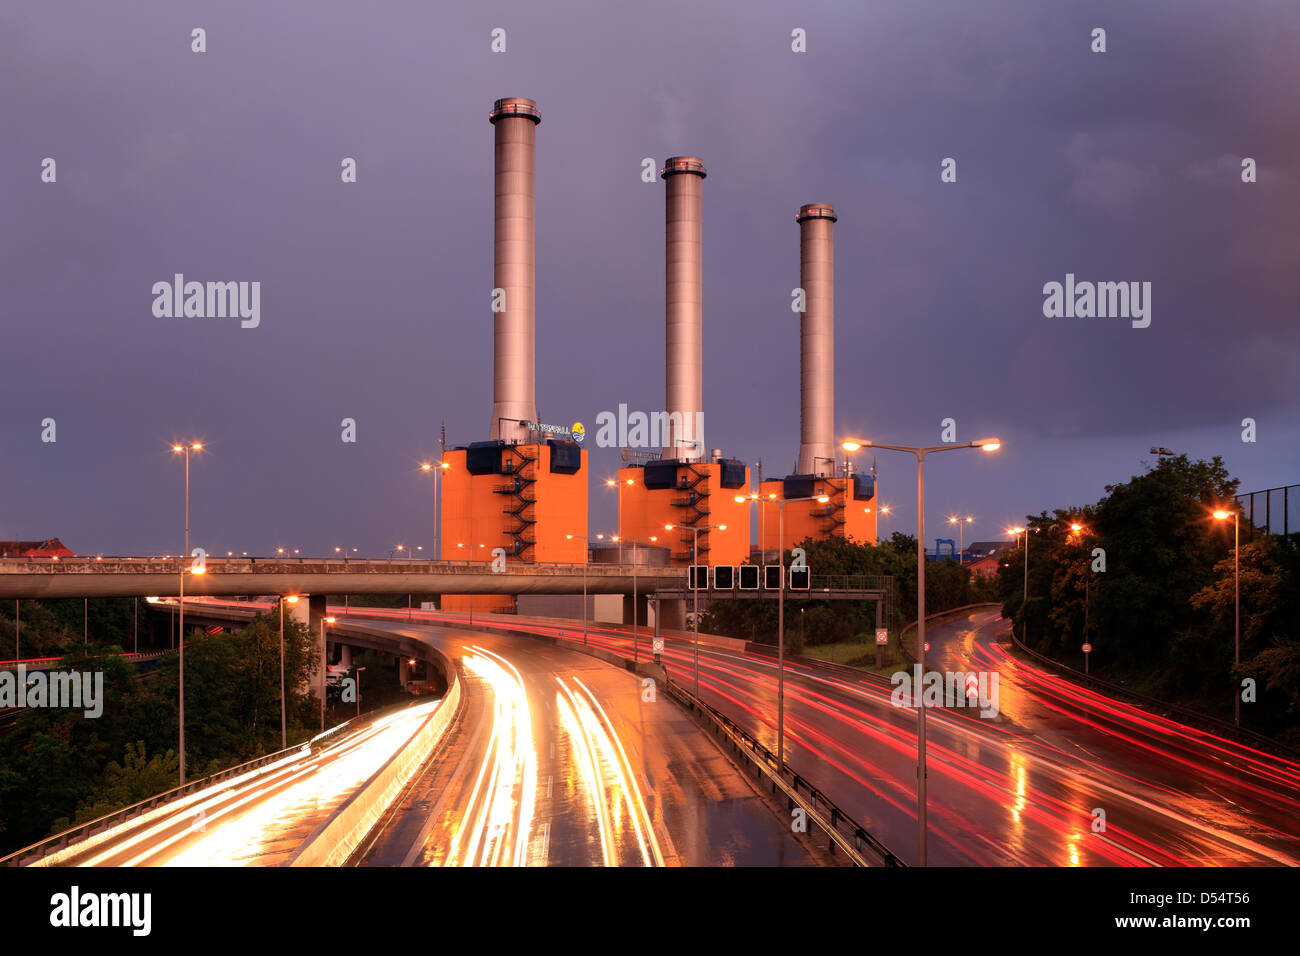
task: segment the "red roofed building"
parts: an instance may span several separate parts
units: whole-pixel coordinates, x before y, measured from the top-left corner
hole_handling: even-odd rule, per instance
[[[975,576],[986,579],[997,575],[999,566],[999,557],[995,555],[982,558],[966,566],[973,576]]]
[[[76,555],[57,538],[40,541],[0,541],[0,557],[72,557]]]

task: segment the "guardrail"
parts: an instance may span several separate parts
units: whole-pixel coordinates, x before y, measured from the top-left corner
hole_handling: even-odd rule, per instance
[[[447,692],[434,710],[398,753],[394,754],[332,814],[311,833],[287,862],[287,866],[339,866],[348,859],[410,781],[414,774],[438,745],[460,707],[461,685],[454,666],[444,656],[443,661],[449,677]]]
[[[271,556],[221,557],[209,555],[204,561],[209,573],[220,573],[218,569],[247,568],[249,573],[272,573],[281,567],[292,574],[313,567],[367,571],[395,570],[432,573],[472,570],[492,572],[491,561],[458,561],[417,558],[377,559],[321,558]],[[192,560],[173,557],[0,558],[0,573],[54,572],[63,573],[117,573],[124,569],[176,574]],[[687,568],[622,564],[587,563],[585,572],[590,578],[628,576],[634,572],[648,579],[659,577],[686,577]],[[584,563],[533,563],[511,562],[499,574],[583,574]]]
[[[0,865],[15,866],[31,865],[52,854],[88,840],[147,813],[220,782],[249,772],[309,750],[312,742],[308,741],[255,759],[209,776],[190,782],[54,835],[0,859]],[[337,731],[346,725],[340,725],[331,731]]]
[[[987,607],[1001,607],[997,602],[977,602],[977,603],[956,607],[926,615],[927,626],[933,620],[964,611]],[[907,645],[904,639],[909,630],[914,630],[917,626],[918,621],[912,621],[901,629],[899,633],[899,644],[900,650],[904,657],[915,663],[916,659],[915,655],[908,650]]]
[[[873,864],[863,855],[865,851],[876,856],[878,864],[893,867],[907,866],[904,862],[809,782],[786,766],[783,774],[778,770],[776,756],[765,746],[724,714],[700,700],[671,680],[667,684],[667,692],[680,704],[699,717],[714,734],[729,745],[735,754],[746,758],[760,777],[766,777],[774,793],[781,792],[786,796],[789,809],[802,808],[807,819],[816,825],[827,837],[827,849],[833,856],[838,848],[854,866],[868,867]]]
[[[1190,724],[1228,734],[1243,742],[1272,751],[1280,756],[1292,759],[1300,758],[1300,752],[1259,733],[1238,727],[1233,723],[1146,695],[1083,672],[1051,658],[1023,644],[1012,629],[1010,635],[1017,648],[1037,661],[1059,672],[1063,672],[1073,681],[1093,686],[1112,696],[1126,697],[1151,709],[1167,711],[1177,715]]]

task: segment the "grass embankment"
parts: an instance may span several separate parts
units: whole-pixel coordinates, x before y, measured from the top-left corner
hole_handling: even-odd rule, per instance
[[[859,640],[806,646],[801,656],[848,666],[887,677],[902,668],[909,667],[911,662],[901,651],[899,634],[891,630],[888,643],[885,647],[880,668],[875,665],[875,646],[873,641]],[[952,619],[962,617],[980,609],[976,608],[966,608],[941,614],[927,620],[927,628],[932,627]],[[905,627],[901,638],[915,642],[915,623]]]

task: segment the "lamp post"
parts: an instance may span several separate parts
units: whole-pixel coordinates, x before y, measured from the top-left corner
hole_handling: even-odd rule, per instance
[[[441,560],[439,516],[440,510],[440,484],[439,479],[442,472],[450,468],[449,464],[440,460],[435,462],[426,462],[421,464],[421,469],[426,472],[430,472],[434,475],[435,493],[435,511],[434,560]]]
[[[1021,640],[1027,642],[1027,609],[1028,587],[1028,565],[1029,561],[1028,548],[1028,536],[1029,530],[1028,526],[1022,527],[1017,526],[1006,530],[1010,533],[1017,535],[1023,534],[1024,570],[1024,581],[1022,601],[1022,631]]]
[[[280,684],[282,739],[282,749],[287,748],[287,734],[284,665],[284,602],[295,604],[300,600],[295,594],[286,597],[282,597],[279,603],[280,616],[279,639],[280,663]]]
[[[964,564],[964,524],[973,522],[973,517],[967,515],[964,519],[956,516],[950,516],[948,519],[949,524],[956,524],[959,528],[959,546],[958,555],[959,565]]]
[[[203,445],[196,441],[185,444],[173,444],[172,449],[173,453],[183,453],[185,465],[184,551],[179,562],[179,623],[177,641],[179,649],[178,677],[179,783],[182,787],[185,782],[185,731],[184,708],[184,642],[183,638],[185,561],[190,557],[189,534],[189,464],[191,451],[202,451]]]
[[[918,563],[917,604],[917,662],[922,678],[925,672],[925,561],[924,460],[928,454],[950,450],[979,447],[988,452],[996,451],[1001,445],[995,437],[962,444],[948,444],[926,447],[903,446],[879,444],[861,439],[850,439],[842,442],[842,447],[851,454],[866,446],[914,454],[917,461],[917,512],[918,518],[917,555]],[[918,706],[918,858],[920,866],[925,866],[927,857],[926,736],[926,711],[919,687],[913,689],[913,698]]]
[[[784,599],[785,588],[784,549],[784,506],[790,502],[816,501],[823,504],[828,503],[830,499],[828,495],[812,496],[786,499],[778,497],[772,492],[768,499],[777,502],[779,515],[778,540],[778,566],[780,570],[780,579],[778,593],[778,690],[777,695],[778,727],[777,752],[779,773],[784,770]],[[736,503],[745,503],[750,500],[742,496],[735,496]],[[802,634],[802,615],[801,617],[801,636]]]
[[[693,621],[694,643],[694,694],[698,699],[699,693],[698,677],[699,617],[699,599],[700,581],[696,578],[694,592],[694,606]],[[693,539],[691,559],[691,567],[695,566],[698,554],[698,531],[726,530],[727,526],[724,524],[716,526],[692,526]],[[671,524],[665,524],[665,530],[672,531],[676,527]]]
[[[613,540],[619,541],[619,563],[622,564],[622,547],[621,534],[623,529],[622,522],[622,494],[624,485],[634,485],[634,480],[629,478],[622,481],[614,479],[606,479],[606,487],[613,487],[617,486],[618,490],[617,507],[618,512],[616,524],[620,535],[613,537]]]
[[[639,661],[638,623],[638,599],[637,576],[638,565],[637,544],[643,542],[657,543],[657,536],[650,536],[646,538],[637,538],[629,539],[633,546],[633,626],[634,664]]]
[[[1239,512],[1235,509],[1231,512],[1221,509],[1213,513],[1214,519],[1225,520],[1231,515],[1234,525],[1234,648],[1234,666],[1240,666],[1240,596],[1239,555]],[[1234,719],[1236,726],[1240,727],[1240,692],[1234,686]]]
[[[320,708],[321,720],[321,732],[325,730],[325,719],[327,688],[327,659],[325,625],[335,623],[336,617],[329,616],[321,619],[321,704]]]
[[[359,718],[361,711],[360,672],[364,671],[367,667],[361,666],[353,668],[356,675],[356,688],[357,710],[357,715]]]
[[[577,538],[584,540],[583,582],[582,617],[583,621],[583,643],[587,644],[588,629],[587,570],[590,554],[590,537],[581,535],[566,534],[566,539],[571,540]]]

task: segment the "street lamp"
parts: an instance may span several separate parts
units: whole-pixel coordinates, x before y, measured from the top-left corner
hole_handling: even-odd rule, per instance
[[[825,504],[831,499],[826,495],[801,497],[787,499],[778,497],[772,492],[768,499],[777,502],[779,514],[778,541],[778,566],[780,570],[780,580],[778,592],[778,691],[777,695],[778,713],[778,772],[784,772],[783,752],[784,738],[784,599],[785,587],[784,550],[784,506],[790,502],[814,501]],[[741,505],[752,499],[737,495],[734,500]],[[802,615],[801,617],[801,636],[802,634]]]
[[[421,469],[426,472],[432,472],[434,476],[435,492],[435,516],[434,559],[441,560],[439,519],[440,509],[440,484],[439,479],[442,472],[450,469],[450,464],[443,461],[421,463]]]
[[[638,624],[638,602],[637,571],[638,565],[637,544],[641,542],[657,543],[657,536],[650,536],[645,538],[637,538],[629,539],[633,545],[633,628],[634,664],[639,661]]]
[[[185,499],[184,534],[185,542],[184,551],[179,564],[179,630],[178,638],[179,654],[178,677],[179,783],[182,787],[185,781],[184,662],[184,642],[183,638],[185,561],[190,557],[189,532],[189,464],[191,451],[201,451],[203,447],[202,443],[196,441],[185,444],[173,444],[172,453],[183,454],[185,462]]]
[[[964,554],[964,524],[973,522],[973,517],[967,515],[964,519],[956,516],[950,516],[948,519],[949,524],[956,524],[959,528],[959,546],[958,555],[959,565],[963,564]]]
[[[577,537],[587,542],[584,546],[583,577],[583,598],[582,602],[583,632],[584,646],[587,642],[588,622],[587,603],[587,566],[589,562],[590,553],[589,544],[591,539],[587,536],[570,534],[566,534],[566,539],[571,540]]]
[[[953,443],[927,447],[901,446],[880,444],[862,439],[849,439],[842,442],[843,449],[851,453],[869,447],[912,453],[917,459],[918,571],[917,595],[918,607],[917,630],[917,662],[922,676],[925,672],[925,561],[924,464],[926,455],[943,451],[977,447],[991,453],[1001,447],[996,437],[962,444]],[[918,856],[920,865],[925,867],[927,855],[926,738],[926,709],[919,688],[913,688],[914,699],[918,704]]]
[[[336,620],[332,615],[321,619],[321,732],[325,730],[325,717],[327,688],[326,684],[327,672],[327,658],[325,628],[325,624],[334,624]]]
[[[1239,512],[1235,510],[1231,512],[1221,509],[1213,512],[1213,517],[1218,520],[1226,520],[1230,515],[1233,519],[1234,527],[1234,629],[1235,640],[1234,666],[1240,666],[1240,608],[1239,545]],[[1236,726],[1240,727],[1240,693],[1234,686],[1234,719]]]
[[[354,667],[354,672],[356,675],[356,688],[357,710],[357,716],[359,717],[361,712],[360,709],[361,698],[360,685],[360,673],[367,668],[363,666]]]
[[[699,695],[698,675],[699,619],[699,598],[700,582],[697,577],[695,582],[694,599],[693,629],[694,633],[694,692],[697,699]],[[724,524],[716,526],[692,526],[693,540],[691,559],[691,566],[694,567],[698,554],[698,531],[726,530],[727,526]],[[673,531],[675,526],[671,524],[666,524],[664,530]]]
[[[300,598],[295,595],[282,597],[279,603],[280,617],[279,639],[280,651],[280,685],[281,707],[282,741],[282,749],[287,749],[287,735],[284,666],[284,603],[296,604]]]
[[[618,487],[618,506],[617,523],[618,529],[621,534],[622,528],[622,490],[625,485],[634,485],[634,480],[630,478],[622,481],[614,479],[606,479],[606,487]],[[619,547],[619,563],[622,564],[622,544],[620,540]],[[619,537],[614,537],[613,540],[619,541]]]

